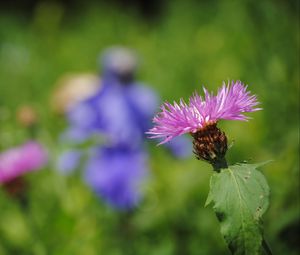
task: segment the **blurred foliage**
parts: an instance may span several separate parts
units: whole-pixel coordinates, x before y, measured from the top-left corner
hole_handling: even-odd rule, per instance
[[[54,158],[58,150],[56,142],[65,124],[63,118],[55,115],[49,105],[49,98],[59,77],[65,73],[86,72],[98,72],[96,60],[99,53],[106,47],[117,44],[135,48],[143,58],[139,79],[151,85],[160,93],[162,100],[177,100],[181,97],[186,98],[204,85],[210,90],[216,90],[223,80],[239,79],[248,84],[251,91],[257,94],[264,110],[250,115],[255,118],[248,123],[232,122],[220,123],[234,145],[228,153],[228,158],[231,163],[245,160],[255,162],[273,159],[272,163],[263,168],[271,189],[270,207],[265,216],[265,235],[276,254],[296,254],[299,249],[299,50],[299,5],[291,1],[250,1],[177,1],[167,3],[160,16],[150,20],[145,20],[136,8],[122,8],[116,4],[106,4],[86,3],[73,11],[59,2],[43,1],[37,3],[30,16],[19,11],[6,13],[2,9],[0,19],[0,149],[3,150],[26,140],[29,135],[16,123],[15,114],[19,105],[30,104],[37,109],[39,117],[39,139],[47,145]],[[135,212],[127,213],[115,212],[102,203],[85,185],[78,174],[67,178],[58,174],[53,163],[46,170],[26,176],[29,186],[26,203],[22,206],[0,191],[0,254],[110,254],[153,254],[157,255],[180,254],[229,254],[219,230],[219,225],[211,208],[204,208],[205,201],[212,172],[208,165],[193,158],[183,161],[175,160],[163,148],[150,145],[152,178],[145,186],[146,199]]]

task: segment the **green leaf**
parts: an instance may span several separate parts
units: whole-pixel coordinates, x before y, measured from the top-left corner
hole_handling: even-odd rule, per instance
[[[213,203],[213,208],[221,225],[221,232],[225,239],[232,254],[244,254],[251,255],[260,254],[263,237],[263,230],[261,218],[268,206],[269,202],[269,188],[265,178],[262,173],[255,169],[263,164],[238,164],[223,170],[219,173],[214,173],[210,181],[210,191],[205,205]]]

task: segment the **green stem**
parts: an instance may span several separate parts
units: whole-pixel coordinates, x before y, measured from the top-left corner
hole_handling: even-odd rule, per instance
[[[132,223],[133,211],[128,211],[130,212],[122,212],[119,214],[118,231],[119,236],[123,253],[127,255],[135,254],[133,241],[134,239],[134,227]]]
[[[228,165],[225,157],[218,159],[215,161],[211,163],[213,167],[214,171],[218,172],[218,173],[222,170],[220,169],[224,169],[228,168]]]
[[[266,241],[265,238],[263,238],[262,245],[266,254],[269,255],[273,255],[272,251],[270,247]]]

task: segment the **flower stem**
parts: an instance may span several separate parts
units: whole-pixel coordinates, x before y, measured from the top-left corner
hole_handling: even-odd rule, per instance
[[[218,172],[218,174],[221,170],[222,169],[228,168],[228,165],[225,157],[218,159],[215,161],[211,163],[213,167],[214,171]]]
[[[266,241],[265,238],[263,238],[262,245],[266,254],[269,255],[273,255],[272,251],[270,247]]]
[[[135,237],[135,231],[134,226],[132,223],[133,211],[130,211],[126,212],[120,212],[118,215],[118,224],[117,231],[120,239],[120,245],[123,252],[123,253],[128,255],[132,254],[136,254],[135,251],[135,247],[134,243]]]

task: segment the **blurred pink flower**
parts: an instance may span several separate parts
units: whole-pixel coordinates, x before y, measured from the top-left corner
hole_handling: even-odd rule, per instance
[[[246,86],[239,81],[233,81],[227,85],[224,82],[222,87],[218,91],[217,95],[215,96],[204,88],[205,99],[204,99],[196,93],[191,97],[188,105],[182,98],[178,105],[175,101],[173,105],[167,102],[160,107],[162,111],[155,116],[153,120],[155,127],[149,130],[150,138],[162,138],[164,139],[160,144],[167,142],[177,136],[187,133],[195,133],[209,125],[216,123],[221,119],[246,121],[249,118],[242,113],[256,111],[262,108],[255,108],[259,103],[255,95],[251,95]]]
[[[24,173],[32,171],[37,170],[42,167],[47,163],[47,153],[43,146],[35,141],[30,141],[21,146],[13,148],[6,151],[0,154],[0,183],[4,183],[9,181],[23,174]]]

